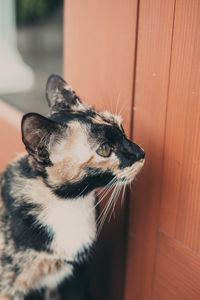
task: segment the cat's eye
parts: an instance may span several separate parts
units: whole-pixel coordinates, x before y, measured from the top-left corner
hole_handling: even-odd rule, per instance
[[[98,148],[96,152],[97,152],[97,154],[103,157],[109,157],[112,151],[111,146],[107,143],[102,144],[99,148]]]

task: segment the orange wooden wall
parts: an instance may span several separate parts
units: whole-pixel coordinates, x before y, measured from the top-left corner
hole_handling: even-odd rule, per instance
[[[0,101],[0,139],[1,143],[0,148],[0,171],[1,171],[6,167],[10,160],[11,160],[16,157],[16,155],[24,151],[26,151],[22,142],[20,129],[21,127],[21,120],[22,114],[12,107],[1,100]]]
[[[106,226],[100,242],[100,253],[95,275],[99,280],[100,290],[97,299],[128,300],[187,300],[200,299],[199,279],[200,275],[200,206],[199,202],[200,186],[200,71],[200,0],[139,0],[95,0],[65,0],[64,49],[64,76],[84,99],[100,108],[109,109],[118,105],[118,109],[126,108],[122,113],[127,131],[137,143],[143,146],[147,154],[145,166],[135,185],[127,206],[129,211],[118,209],[118,218]],[[125,226],[128,218],[128,227]]]

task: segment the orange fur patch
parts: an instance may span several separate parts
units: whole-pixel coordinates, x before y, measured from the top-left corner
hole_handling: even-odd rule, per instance
[[[112,124],[108,121],[102,119],[101,117],[97,115],[97,116],[89,118],[94,122],[94,123],[99,124],[111,126]]]
[[[109,158],[108,160],[106,159],[102,159],[102,161],[95,161],[95,159],[88,164],[88,165],[92,167],[99,168],[105,171],[105,170],[110,169],[111,171],[115,171],[118,167],[119,163],[119,161],[116,157],[112,159]]]
[[[13,300],[13,299],[6,295],[2,294],[0,294],[0,300]]]
[[[79,165],[74,166],[72,162],[69,160],[64,160],[59,163],[56,164],[50,168],[49,169],[49,173],[51,177],[52,175],[55,181],[56,178],[56,182],[63,183],[69,181],[73,181],[77,179],[81,176],[81,174],[83,171],[83,167],[89,163],[93,158],[95,156],[91,156],[88,160],[84,162]]]
[[[65,265],[65,263],[60,259],[56,257],[50,255],[46,257],[38,257],[38,258],[34,260],[34,264],[33,264],[27,269],[18,276],[15,281],[16,286],[22,290],[27,291],[43,278],[44,276],[54,274],[60,271]]]

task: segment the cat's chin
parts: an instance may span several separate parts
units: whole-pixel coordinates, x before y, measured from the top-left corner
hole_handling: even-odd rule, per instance
[[[132,182],[135,178],[136,176],[141,170],[144,164],[145,160],[146,159],[141,159],[133,164],[132,166],[124,168],[124,169],[119,171],[116,177],[119,183],[123,184],[127,184]]]

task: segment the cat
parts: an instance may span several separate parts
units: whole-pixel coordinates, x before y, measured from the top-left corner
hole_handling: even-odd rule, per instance
[[[44,291],[49,294],[58,287],[68,299],[90,300],[90,296],[86,288],[88,284],[84,278],[89,260],[97,237],[97,204],[96,189],[114,184],[122,185],[132,181],[143,165],[145,154],[142,148],[127,139],[121,123],[122,118],[107,111],[97,112],[94,108],[83,103],[69,85],[59,75],[51,75],[47,81],[46,90],[46,95],[50,110],[49,116],[45,117],[36,113],[28,113],[23,116],[21,127],[23,142],[28,153],[21,154],[8,165],[5,171],[1,173],[0,182],[1,195],[0,200],[0,300],[23,300],[33,291]],[[73,293],[79,293],[75,297]],[[65,287],[62,282],[66,282]]]

